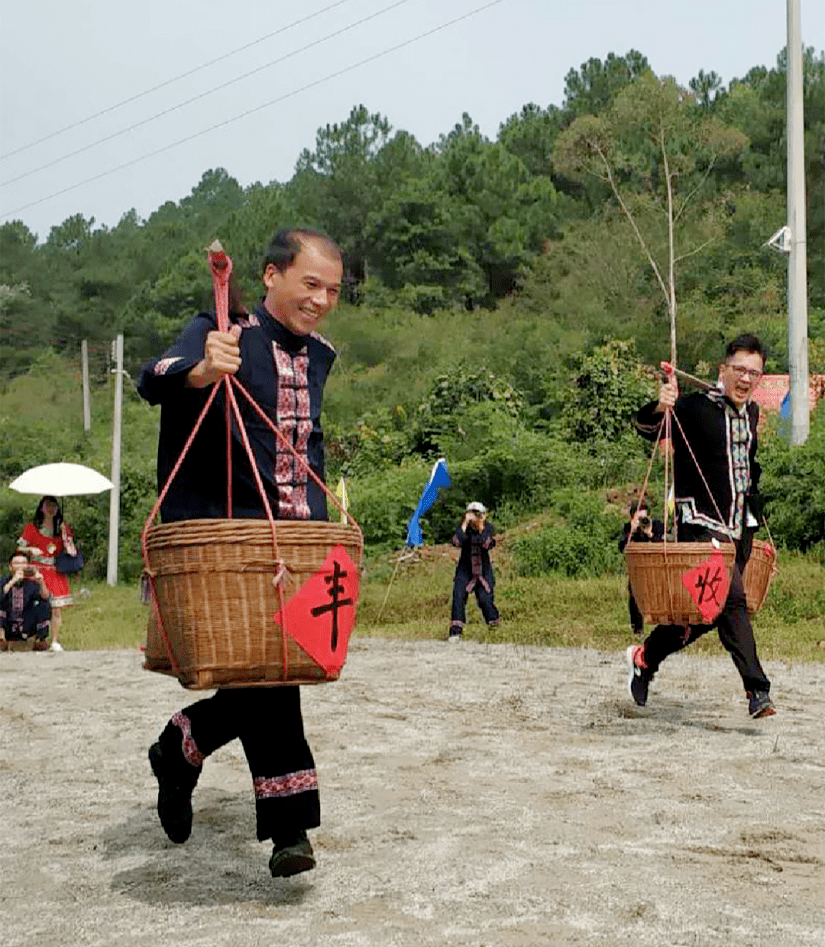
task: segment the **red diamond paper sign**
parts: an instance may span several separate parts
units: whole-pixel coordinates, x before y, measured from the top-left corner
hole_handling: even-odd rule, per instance
[[[715,619],[723,608],[729,592],[730,579],[724,557],[719,553],[713,553],[708,559],[682,575],[681,580],[699,609],[704,620],[709,623]]]
[[[345,663],[349,638],[355,619],[359,588],[359,575],[357,566],[353,563],[342,545],[336,545],[320,568],[273,618],[328,674],[338,674]]]

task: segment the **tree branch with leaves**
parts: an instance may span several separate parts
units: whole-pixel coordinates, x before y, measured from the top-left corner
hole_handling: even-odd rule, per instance
[[[576,180],[592,175],[606,183],[647,259],[666,304],[670,322],[671,362],[677,362],[677,274],[679,261],[698,252],[718,237],[718,218],[714,207],[725,200],[723,195],[709,195],[701,202],[713,164],[721,158],[735,155],[745,147],[747,139],[740,131],[723,125],[700,108],[696,94],[679,87],[672,78],[659,79],[650,72],[618,91],[610,107],[597,116],[585,115],[578,118],[558,137],[553,156],[556,172]],[[689,209],[693,211],[690,227],[686,221]]]

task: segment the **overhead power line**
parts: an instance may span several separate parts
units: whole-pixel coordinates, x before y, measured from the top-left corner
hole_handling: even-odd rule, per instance
[[[6,218],[76,189],[173,149],[188,142],[247,117],[379,59],[468,19],[505,1],[503,0],[490,0],[490,1],[462,15],[366,58],[267,102],[150,152],[145,154],[14,209],[0,214],[0,218]]]
[[[337,7],[349,2],[349,0],[335,0],[337,1],[315,12],[222,55],[201,64],[185,72],[173,77],[84,118],[17,148],[0,156],[0,160],[4,160],[29,149],[111,112],[227,59],[250,48],[287,31]]]
[[[411,0],[397,0],[382,9],[329,34],[283,56],[192,97],[151,116],[37,167],[30,169],[16,177],[0,182],[0,187],[5,187],[24,179],[121,136],[226,88],[285,61],[322,43],[335,38],[410,1]]]

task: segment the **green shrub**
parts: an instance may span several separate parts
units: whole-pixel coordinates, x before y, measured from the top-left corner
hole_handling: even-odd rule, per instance
[[[809,437],[804,445],[791,446],[781,432],[781,422],[774,419],[762,440],[759,454],[763,469],[759,490],[764,495],[769,528],[777,543],[791,549],[809,550],[825,542],[825,407],[821,404],[811,416]]]
[[[518,575],[536,577],[553,573],[576,578],[595,577],[619,571],[621,563],[616,541],[622,522],[615,512],[605,512],[602,501],[595,495],[572,490],[564,490],[556,498],[552,508],[562,522],[545,526],[530,534],[517,538],[511,545],[515,570]]]
[[[508,522],[514,522],[526,514],[550,507],[558,490],[574,487],[578,490],[596,489],[601,485],[602,471],[594,465],[592,457],[583,446],[542,434],[522,433],[507,443],[494,443],[471,458],[454,462],[447,457],[452,486],[441,491],[438,501],[423,517],[422,526],[426,544],[448,542],[469,501],[480,500],[491,510],[491,518],[499,528],[508,524],[496,520],[499,508],[506,509]],[[352,478],[349,485],[353,514],[363,527],[366,543],[393,548],[403,544],[407,525],[429,476],[431,465],[412,460],[406,465]]]
[[[583,354],[574,360],[574,385],[563,408],[564,422],[572,437],[585,443],[599,440],[616,441],[625,432],[640,406],[653,397],[654,388],[649,373],[643,368],[634,341],[612,340],[588,354]]]

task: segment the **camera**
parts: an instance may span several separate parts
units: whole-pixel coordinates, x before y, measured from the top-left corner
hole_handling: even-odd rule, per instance
[[[650,526],[651,522],[650,518],[647,516],[645,516],[640,519],[639,523],[641,527],[646,528]]]
[[[23,572],[24,576],[29,577],[34,577],[36,572],[36,568],[32,565],[28,565],[23,568]]]

